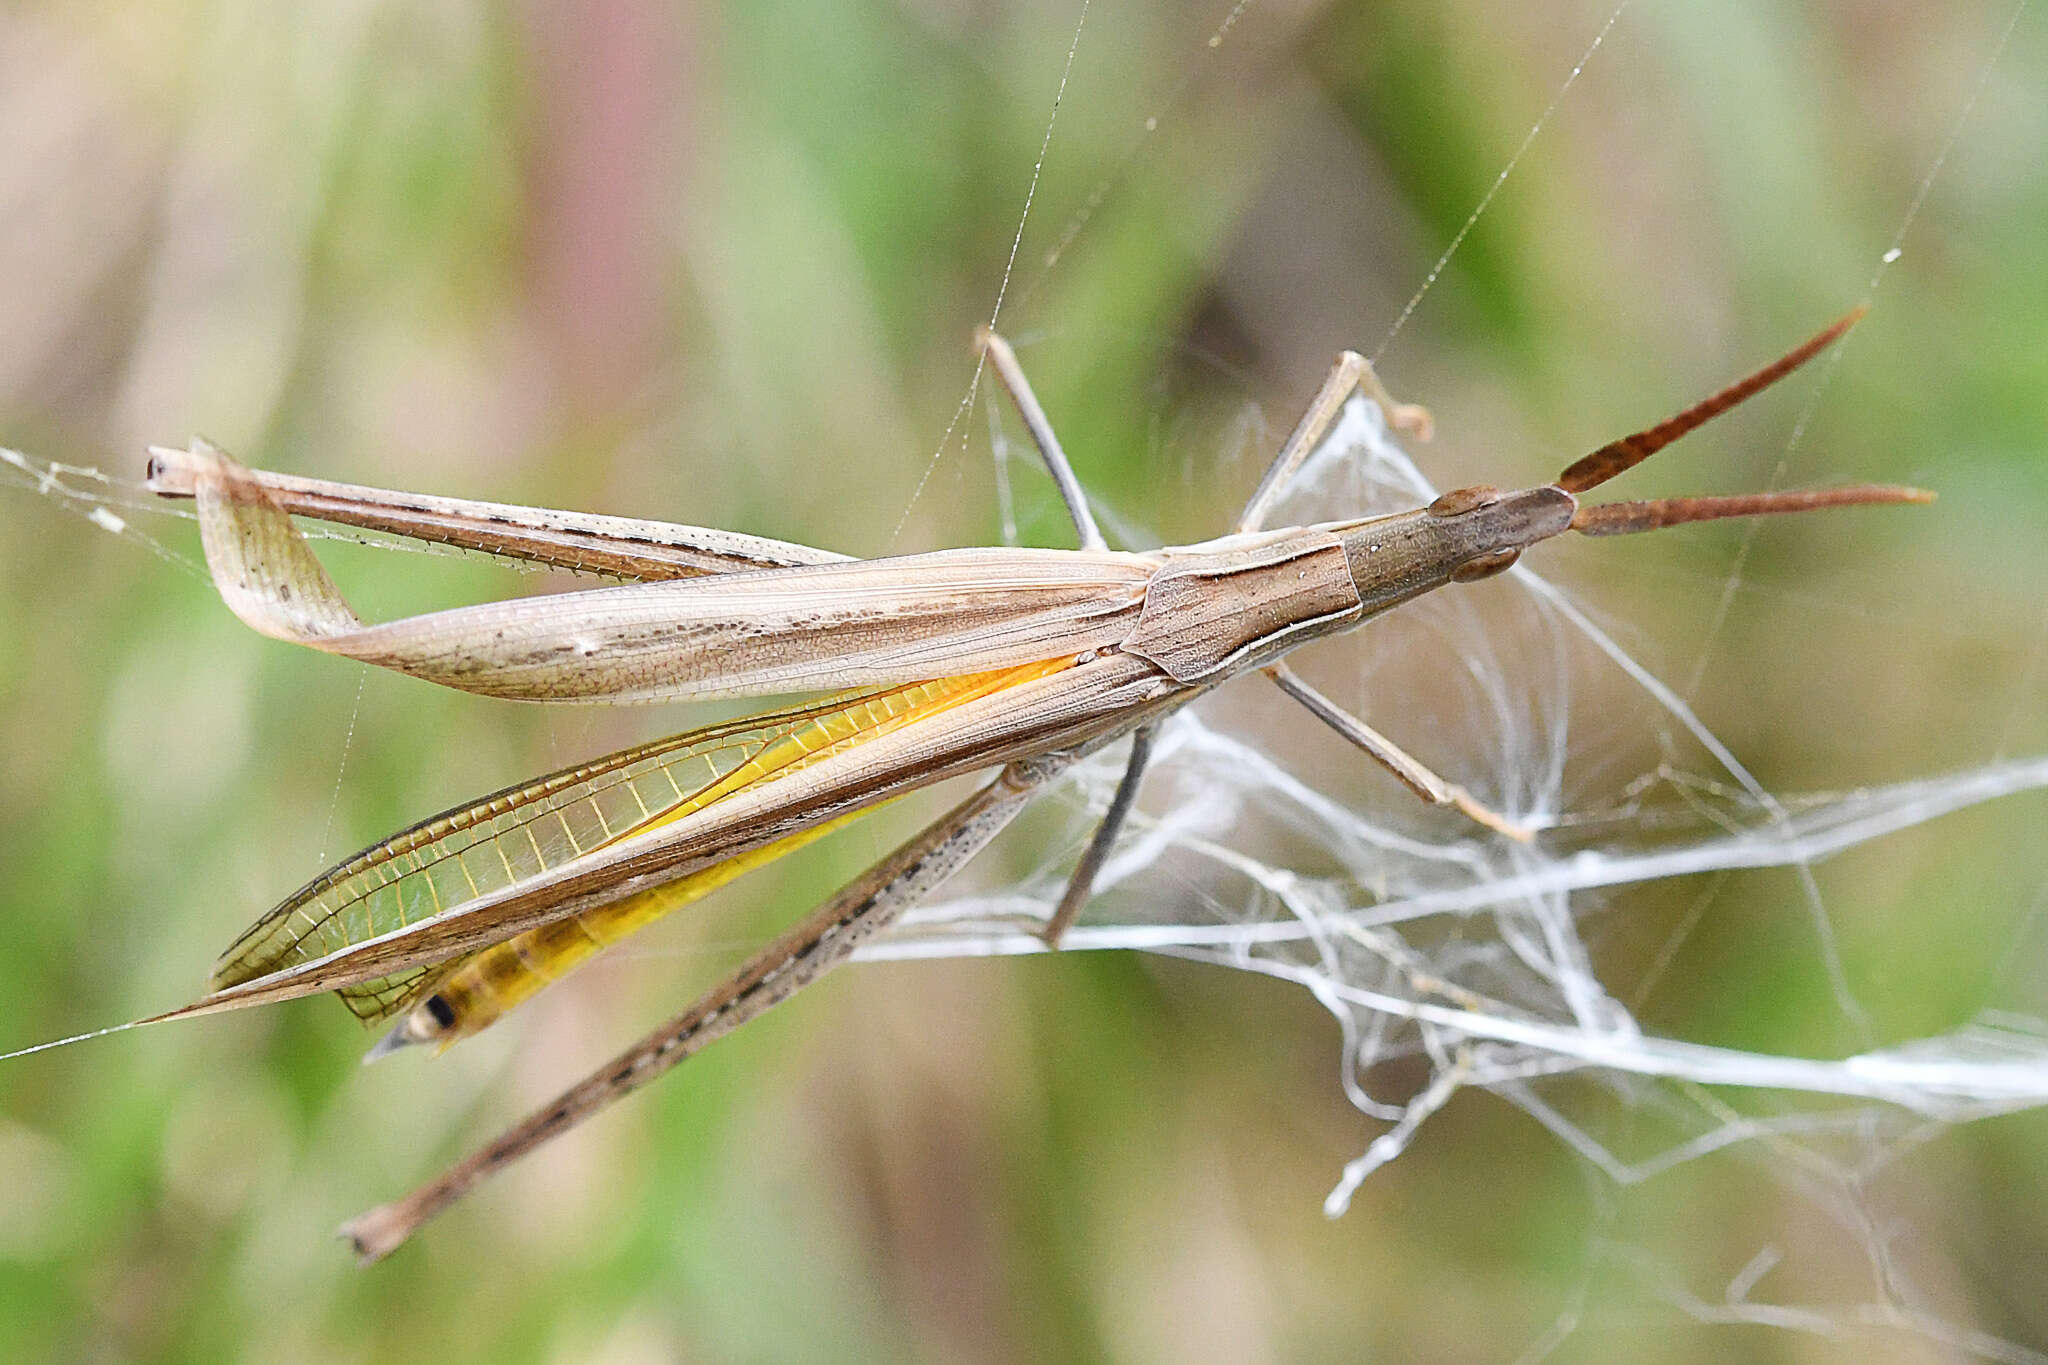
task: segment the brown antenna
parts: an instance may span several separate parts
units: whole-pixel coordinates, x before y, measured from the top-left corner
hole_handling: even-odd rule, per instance
[[[1937,496],[1932,492],[1912,487],[1885,485],[1857,485],[1837,488],[1715,497],[1698,497],[1612,503],[1580,508],[1573,518],[1571,528],[1593,536],[1631,534],[1689,522],[1799,512],[1837,506],[1897,503],[1932,503]]]
[[[1799,512],[1827,507],[1887,503],[1924,503],[1934,501],[1935,494],[1917,488],[1885,485],[1856,485],[1843,488],[1613,503],[1579,508],[1570,526],[1588,535],[1629,534],[1697,521]],[[1556,486],[1576,496],[1636,466],[1657,451],[1798,369],[1855,325],[1869,309],[1864,304],[1779,359],[1657,425],[1605,445],[1566,468],[1556,481]]]
[[[1607,444],[1566,467],[1554,484],[1573,495],[1589,490],[1636,466],[1655,452],[1795,371],[1839,338],[1865,315],[1869,305],[1864,304],[1786,355],[1663,422]]]

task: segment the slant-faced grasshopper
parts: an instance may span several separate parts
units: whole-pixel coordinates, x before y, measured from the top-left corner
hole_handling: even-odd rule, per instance
[[[154,452],[148,486],[166,496],[195,498],[208,564],[226,604],[256,631],[476,693],[533,701],[634,701],[848,689],[816,703],[701,729],[550,775],[427,820],[331,868],[260,920],[221,956],[206,995],[162,1020],[336,990],[362,1018],[399,1020],[374,1052],[473,1033],[580,960],[658,916],[896,796],[958,774],[999,768],[995,778],[775,940],[694,1005],[442,1178],[342,1229],[365,1262],[382,1257],[479,1180],[642,1084],[830,969],[967,861],[1072,761],[1127,735],[1133,741],[1122,781],[1042,933],[1055,946],[1080,911],[1136,795],[1158,720],[1235,676],[1259,670],[1416,793],[1503,837],[1530,838],[1289,672],[1282,656],[1439,587],[1501,573],[1530,545],[1565,532],[1625,534],[1689,521],[1931,499],[1918,489],[1882,486],[1581,506],[1578,497],[1805,363],[1855,322],[1859,310],[1767,367],[1659,425],[1599,448],[1546,485],[1514,492],[1467,487],[1400,514],[1269,531],[1266,514],[1354,391],[1364,391],[1396,426],[1426,435],[1428,414],[1389,399],[1363,358],[1343,354],[1225,538],[1141,554],[1108,550],[1057,440],[1007,344],[985,332],[980,345],[1020,410],[1077,527],[1080,549],[974,548],[867,561],[722,531],[383,491],[248,470],[206,445]],[[468,607],[369,626],[355,618],[292,524],[294,514],[632,580],[631,584]]]

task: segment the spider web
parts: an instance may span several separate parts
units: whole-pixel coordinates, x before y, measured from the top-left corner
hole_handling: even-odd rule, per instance
[[[1340,1083],[1349,1102],[1382,1129],[1335,1178],[1324,1211],[1340,1217],[1364,1181],[1403,1153],[1460,1090],[1484,1090],[1523,1111],[1614,1186],[1632,1186],[1711,1156],[1747,1160],[1818,1208],[1862,1248],[1870,1302],[1791,1307],[1757,1291],[1787,1252],[1764,1245],[1712,1302],[1647,1253],[1617,1241],[1601,1249],[1656,1295],[1701,1322],[1760,1324],[1829,1336],[1886,1328],[1993,1360],[2048,1360],[2048,1356],[1942,1317],[1896,1253],[1903,1231],[1875,1210],[1874,1177],[1948,1127],[2048,1102],[2048,1026],[2038,1014],[1986,1011],[1962,1029],[1881,1044],[1839,958],[1821,876],[1828,860],[1968,808],[2048,787],[2048,754],[2014,757],[1853,791],[1784,795],[1766,789],[1689,705],[1741,592],[1756,533],[1746,530],[1682,687],[1635,658],[1572,591],[1521,565],[1485,604],[1441,593],[1318,653],[1311,667],[1368,694],[1389,634],[1434,645],[1456,689],[1468,764],[1455,779],[1542,837],[1528,845],[1483,838],[1391,799],[1354,800],[1331,788],[1328,763],[1290,763],[1232,700],[1210,700],[1168,720],[1156,744],[1143,801],[1098,880],[1094,907],[1063,948],[1141,950],[1272,976],[1307,989],[1341,1027]],[[1731,874],[1769,869],[1794,877],[1808,912],[1811,942],[1853,1047],[1838,1055],[1787,1055],[1660,1036],[1640,1008]],[[859,956],[874,960],[1026,954],[1046,951],[1034,932],[1060,898],[1075,852],[1107,808],[1124,766],[1121,749],[1094,757],[1068,783],[1077,800],[1068,838],[1021,880],[928,903]],[[1391,436],[1376,405],[1356,397],[1268,524],[1414,508],[1439,492]],[[1678,881],[1707,887],[1649,970],[1630,982],[1609,979],[1599,946],[1630,913],[1629,890]],[[1376,358],[1403,328],[1630,5],[1621,0],[1392,325]],[[2023,14],[2015,6],[1867,283],[1873,296],[1884,282]],[[1011,445],[992,410],[988,423],[1005,535],[1017,534]],[[1661,762],[1617,783],[1617,723],[1655,734]],[[1770,485],[1782,482],[1828,386],[1832,356],[1785,441]],[[1574,708],[1587,684],[1607,695],[1618,682],[1636,702],[1628,722]],[[1572,1335],[1584,1302],[1569,1306],[1523,1358],[1545,1357]],[[1114,186],[1105,180],[1058,238],[1047,273]]]
[[[1342,1215],[1362,1182],[1401,1153],[1460,1089],[1486,1090],[1521,1109],[1608,1179],[1630,1185],[1735,1146],[1758,1149],[1768,1169],[1820,1182],[1834,1211],[1860,1211],[1856,1191],[1869,1174],[1946,1126],[2048,1103],[2048,1032],[2037,1018],[1988,1013],[1965,1029],[1833,1057],[1776,1055],[1659,1036],[1599,969],[1596,943],[1628,909],[1627,889],[1744,870],[1789,869],[1809,887],[1816,945],[1857,1034],[1865,1025],[1835,960],[1818,873],[1828,859],[1972,806],[2048,788],[2048,755],[2019,757],[1853,792],[1784,796],[1765,791],[1668,685],[1626,652],[1569,591],[1523,566],[1506,584],[1508,631],[1469,601],[1428,599],[1411,607],[1410,635],[1454,642],[1461,703],[1480,735],[1481,780],[1458,774],[1486,803],[1543,832],[1533,844],[1465,837],[1457,824],[1407,807],[1400,796],[1356,802],[1326,790],[1328,764],[1293,766],[1233,721],[1234,693],[1170,719],[1157,741],[1143,805],[1099,878],[1096,905],[1063,949],[1140,949],[1270,975],[1306,988],[1340,1023],[1343,1093],[1383,1130],[1336,1178],[1325,1211]],[[1044,952],[1033,931],[1059,899],[1074,854],[1115,790],[1123,755],[1115,750],[1088,761],[1073,784],[1080,807],[1069,838],[1019,884],[951,896],[912,912],[891,937],[862,951],[871,960]],[[1415,506],[1436,491],[1389,435],[1374,404],[1355,398],[1275,521],[1312,521],[1314,508]],[[1668,759],[1590,806],[1571,805],[1580,748],[1612,742],[1569,705],[1580,678],[1606,671],[1636,689]],[[1914,1303],[1872,1235],[1868,1267],[1887,1309],[1854,1320],[1959,1340]],[[1586,1119],[1589,1083],[1604,1105],[1657,1116],[1657,1141],[1626,1124],[1627,1150]],[[1851,1324],[1747,1301],[1747,1288],[1702,1316],[1808,1326]],[[1375,630],[1372,624],[1311,666],[1319,673],[1371,677]],[[1411,1058],[1425,1063],[1429,1081],[1388,1094],[1376,1080]]]

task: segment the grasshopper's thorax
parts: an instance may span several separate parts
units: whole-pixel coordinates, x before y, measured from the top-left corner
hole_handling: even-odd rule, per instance
[[[1357,616],[1361,604],[1339,539],[1320,528],[1293,528],[1288,530],[1233,536],[1200,545],[1159,551],[1161,567],[1148,584],[1140,616],[1121,646],[1124,651],[1147,659],[1177,682],[1194,683],[1247,668],[1317,627],[1334,628]]]
[[[1577,503],[1567,492],[1548,486],[1504,494],[1490,488],[1457,489],[1419,510],[1372,519],[1241,535],[1159,552],[1160,568],[1148,585],[1139,619],[1120,647],[1149,661],[1180,683],[1209,681],[1270,661],[1309,638],[1344,629],[1441,585],[1487,577],[1510,566],[1523,548],[1568,529]]]

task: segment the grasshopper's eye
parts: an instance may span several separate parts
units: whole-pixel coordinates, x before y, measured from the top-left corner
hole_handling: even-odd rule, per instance
[[[1430,515],[1442,518],[1452,517],[1498,502],[1502,496],[1499,488],[1489,485],[1479,485],[1446,492],[1433,501],[1426,510]]]
[[[1462,583],[1475,581],[1496,575],[1513,566],[1519,558],[1519,550],[1510,549],[1481,555],[1467,560],[1456,567],[1450,575],[1451,581]]]

